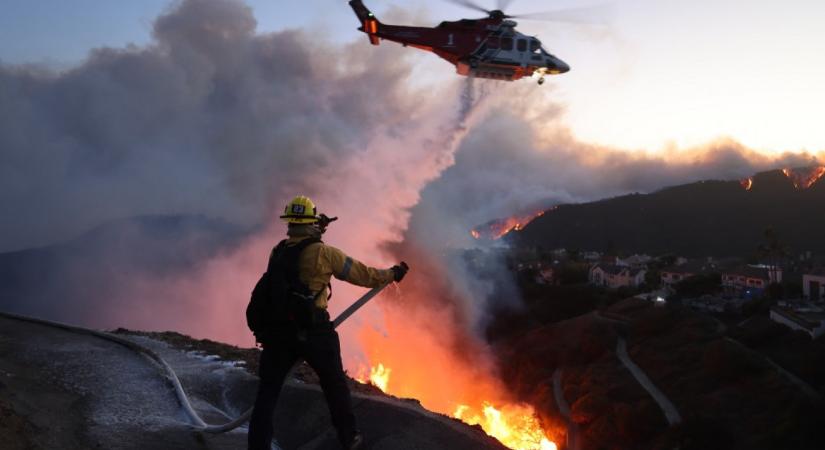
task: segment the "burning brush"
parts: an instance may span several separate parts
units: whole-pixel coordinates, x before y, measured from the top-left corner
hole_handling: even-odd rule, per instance
[[[530,213],[518,215],[502,219],[495,220],[471,230],[470,233],[476,239],[483,239],[496,240],[501,238],[513,231],[517,231],[521,230],[527,225],[535,219],[545,214],[546,209],[532,210]]]

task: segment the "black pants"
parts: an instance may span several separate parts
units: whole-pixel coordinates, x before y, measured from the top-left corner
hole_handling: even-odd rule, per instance
[[[343,369],[338,335],[329,324],[328,329],[321,329],[307,333],[305,340],[293,335],[274,338],[265,344],[260,357],[260,366],[259,370],[260,384],[249,426],[248,441],[248,450],[269,450],[273,432],[273,415],[284,380],[293,365],[301,359],[305,360],[318,375],[331,414],[332,422],[336,429],[342,445],[347,446],[352,440],[357,432],[350,394]]]

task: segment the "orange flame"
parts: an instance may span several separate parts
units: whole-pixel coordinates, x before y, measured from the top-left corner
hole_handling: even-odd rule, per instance
[[[795,188],[799,190],[804,190],[809,188],[825,175],[825,166],[817,166],[812,168],[802,169],[796,169],[786,168],[782,170],[785,176],[789,178],[793,183]]]
[[[508,405],[500,409],[496,408],[488,402],[483,402],[480,414],[467,405],[458,405],[452,416],[471,425],[479,425],[488,434],[494,437],[507,447],[516,450],[556,450],[556,445],[546,437],[539,424],[531,407],[520,405]]]
[[[557,450],[556,444],[549,440],[538,421],[532,407],[520,404],[504,404],[496,407],[488,401],[483,401],[476,407],[472,407],[466,404],[459,404],[452,413],[453,417],[471,425],[478,425],[489,435],[497,439],[504,445],[514,450]],[[388,390],[391,369],[381,363],[369,369],[363,366],[359,371],[359,376],[355,379],[362,383],[369,383],[389,394],[394,393]],[[365,375],[368,369],[370,376]]]
[[[389,292],[383,301],[379,300],[380,316],[374,316],[369,325],[350,329],[359,343],[357,353],[347,358],[357,370],[361,360],[360,379],[381,387],[381,375],[386,379],[385,393],[401,398],[416,399],[425,409],[450,416],[454,416],[458,406],[463,404],[461,421],[478,424],[487,434],[495,437],[511,448],[521,450],[550,450],[552,442],[561,438],[564,426],[543,415],[540,423],[534,409],[515,400],[508,388],[498,376],[497,361],[488,343],[471,329],[476,310],[469,292],[460,288],[441,261],[410,250],[407,260],[418,270],[416,275]]]
[[[389,381],[392,370],[386,367],[380,362],[378,365],[369,369],[369,375],[366,374],[367,370],[365,366],[363,366],[359,369],[358,374],[355,378],[357,381],[363,384],[371,384],[387,394],[387,392]]]
[[[740,184],[745,190],[749,191],[752,189],[753,185],[753,178],[752,179],[751,177],[740,180]]]
[[[475,239],[479,239],[483,237],[493,240],[499,239],[504,236],[513,231],[517,231],[522,230],[525,226],[538,217],[541,217],[547,211],[543,210],[534,211],[528,214],[514,216],[503,219],[496,220],[480,227],[471,230],[470,233]]]

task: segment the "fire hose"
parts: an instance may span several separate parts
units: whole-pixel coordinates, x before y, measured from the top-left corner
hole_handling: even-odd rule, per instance
[[[237,418],[227,423],[219,425],[211,425],[206,423],[193,408],[177,376],[171,366],[154,351],[125,338],[109,333],[70,325],[63,323],[36,318],[0,312],[0,316],[57,328],[76,333],[94,336],[119,344],[133,351],[142,355],[162,368],[165,373],[167,379],[173,387],[179,403],[190,420],[192,427],[199,431],[215,434],[227,432],[236,428],[248,421],[252,413],[251,407]],[[351,305],[333,320],[333,324],[336,328],[383,290],[389,284],[385,284],[369,291]],[[297,362],[290,371],[288,378],[298,365]]]

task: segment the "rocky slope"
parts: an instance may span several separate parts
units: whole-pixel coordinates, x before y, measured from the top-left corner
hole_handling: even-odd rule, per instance
[[[0,316],[0,449],[79,449],[102,448],[118,450],[234,449],[245,448],[246,435],[244,428],[218,436],[198,432],[189,426],[169,385],[156,366],[130,350],[109,341]],[[239,414],[251,404],[258,383],[240,361],[253,361],[256,350],[240,349],[208,341],[197,341],[172,333],[161,334],[129,333],[129,339],[155,351],[175,369],[195,409],[208,423],[221,423]],[[362,388],[354,396],[355,413],[367,438],[367,448],[376,450],[405,449],[477,449],[504,450],[503,446],[480,430],[449,418],[428,412],[414,402],[378,395],[374,388]],[[303,378],[290,381],[285,386],[275,419],[277,440],[282,449],[338,449],[322,393],[305,372]]]

